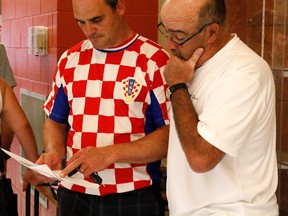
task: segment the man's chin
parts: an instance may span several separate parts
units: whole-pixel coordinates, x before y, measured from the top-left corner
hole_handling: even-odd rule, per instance
[[[106,48],[103,42],[103,40],[101,43],[101,39],[99,35],[98,37],[88,38],[92,44],[94,48],[98,49],[102,49]]]

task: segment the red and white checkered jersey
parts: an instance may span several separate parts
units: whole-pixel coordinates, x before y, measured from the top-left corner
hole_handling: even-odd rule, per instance
[[[55,71],[51,93],[44,105],[44,109],[50,118],[56,122],[69,124],[69,129],[67,143],[67,160],[80,149],[90,146],[100,147],[133,141],[143,137],[147,133],[169,123],[168,112],[170,105],[165,93],[167,86],[164,80],[163,71],[169,57],[166,51],[154,42],[135,33],[132,38],[120,46],[112,49],[99,50],[94,48],[88,39],[69,49],[63,54],[58,63]],[[60,183],[65,187],[71,190],[95,195],[102,195],[125,192],[149,186],[152,182],[151,177],[147,170],[147,164],[137,164],[115,163],[99,173],[103,180],[103,185],[96,189],[74,185],[64,182]],[[83,178],[83,175],[78,173],[77,178]],[[85,180],[92,181],[89,177]]]

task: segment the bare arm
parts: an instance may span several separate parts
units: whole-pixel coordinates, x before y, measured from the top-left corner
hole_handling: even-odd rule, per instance
[[[63,177],[76,168],[81,164],[81,169],[85,170],[84,175],[88,177],[91,173],[96,171],[100,171],[106,168],[113,163],[119,162],[128,163],[145,163],[154,161],[159,160],[165,157],[167,153],[168,143],[169,125],[161,127],[152,133],[138,140],[128,143],[117,144],[105,147],[98,148],[94,147],[90,147],[83,149],[78,152],[70,159],[67,167],[63,170],[62,175]]]
[[[43,144],[45,152],[44,154],[45,158],[46,159],[42,162],[48,165],[52,170],[59,169],[61,169],[61,163],[65,156],[66,148],[67,129],[67,125],[63,124],[57,123],[49,118],[45,121],[43,128]]]
[[[112,150],[114,148],[113,162],[136,163],[144,163],[151,162],[162,159],[162,158],[166,157],[167,153],[169,133],[169,125],[165,125],[167,126],[163,126],[152,133],[147,135],[140,139],[129,143],[124,143],[121,145],[115,145],[111,146]]]
[[[197,128],[198,120],[198,116],[194,108],[187,90],[183,89],[178,89],[173,95],[172,100],[172,106],[176,127],[181,144],[184,151],[187,159],[191,168],[196,172],[205,172],[210,170],[215,167],[218,163],[223,157],[224,153],[209,143],[198,134]]]
[[[66,140],[67,132],[67,125],[57,123],[52,120],[48,118],[45,122],[43,128],[43,145],[46,152],[42,153],[36,162],[36,164],[46,164],[53,170],[57,170],[62,169],[61,163],[65,155]],[[51,182],[52,180],[42,175],[31,170],[27,170],[23,175],[24,182],[23,185],[23,190],[25,191],[29,183],[35,185],[37,185]]]
[[[224,153],[209,143],[199,135],[197,129],[198,119],[198,115],[195,110],[190,98],[188,91],[185,89],[178,89],[173,93],[171,101],[174,117],[176,128],[181,144],[186,156],[188,162],[192,170],[196,172],[205,172],[210,170],[214,168],[223,157]],[[183,61],[175,56],[171,56],[165,69],[165,77],[169,87],[177,83],[187,83],[193,79],[195,65],[202,52],[197,51],[193,55],[187,62]]]
[[[2,123],[6,124],[15,134],[19,141],[24,151],[25,156],[30,160],[34,162],[37,160],[38,156],[36,141],[32,129],[26,116],[24,112],[20,106],[18,101],[15,95],[10,87],[1,79],[1,85],[5,87],[2,88],[3,102],[3,108],[1,116]],[[2,136],[6,136],[4,133]]]
[[[2,121],[1,124],[1,132],[2,136],[1,137],[2,147],[5,149],[10,150],[10,147],[12,143],[14,134],[12,130],[10,129],[5,121]]]

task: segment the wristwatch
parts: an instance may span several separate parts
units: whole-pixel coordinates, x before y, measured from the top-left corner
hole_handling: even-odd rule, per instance
[[[168,97],[171,101],[172,94],[177,90],[183,88],[187,90],[190,96],[190,92],[188,87],[186,83],[178,83],[176,84],[175,84],[167,88],[167,99]]]

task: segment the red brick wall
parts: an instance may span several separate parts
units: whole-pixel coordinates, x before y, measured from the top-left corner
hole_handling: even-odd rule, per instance
[[[126,18],[131,28],[144,36],[149,38],[157,42],[158,34],[157,30],[158,18],[158,1],[156,0],[126,0]]]
[[[2,17],[3,21],[2,34],[2,42],[6,47],[10,62],[18,84],[14,90],[18,98],[20,97],[20,88],[24,88],[31,91],[47,96],[51,88],[52,77],[56,63],[62,53],[68,48],[85,37],[77,25],[73,17],[71,0],[2,0]],[[157,40],[157,31],[158,1],[152,0],[126,0],[126,18],[132,29],[147,37],[155,41]],[[40,57],[28,55],[28,26],[48,26],[48,44],[49,48],[48,55]],[[22,191],[22,186],[20,180],[20,168],[19,164],[12,160],[8,160],[8,176],[12,178],[14,189],[18,194],[19,215],[25,215],[25,195]],[[40,215],[55,215],[55,206],[49,202],[47,210],[43,208],[40,209]],[[19,154],[20,148],[17,139],[14,140],[11,150]]]

